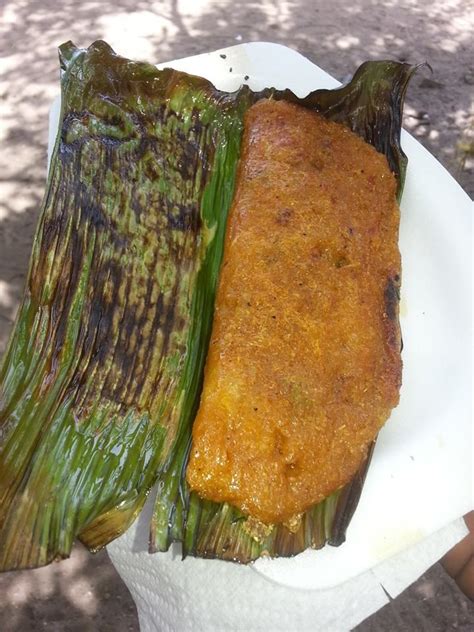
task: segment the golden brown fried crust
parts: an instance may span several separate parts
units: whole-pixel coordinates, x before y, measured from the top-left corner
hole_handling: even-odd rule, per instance
[[[383,156],[344,127],[300,107],[264,99],[247,111],[237,187],[227,228],[225,248],[201,403],[193,428],[193,445],[187,473],[188,483],[203,497],[221,502],[226,501],[267,524],[289,520],[349,481],[361,464],[368,447],[398,401],[401,378],[400,337],[398,321],[398,289],[400,277],[400,257],[398,247],[399,210],[396,201],[396,183]]]

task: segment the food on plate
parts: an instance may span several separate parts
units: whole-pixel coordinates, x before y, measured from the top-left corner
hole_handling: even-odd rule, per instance
[[[361,452],[367,449],[367,456],[362,458],[359,468],[348,483],[305,511],[292,516],[283,523],[270,524],[261,521],[230,502],[217,502],[191,491],[185,479],[188,455],[192,452],[189,434],[184,432],[178,439],[173,457],[158,478],[158,493],[152,522],[150,550],[165,551],[171,542],[178,541],[183,542],[183,554],[237,561],[245,563],[264,555],[275,556],[292,556],[309,547],[320,548],[326,543],[338,545],[344,542],[345,532],[358,503],[374,444],[360,444]],[[378,424],[382,423],[390,408],[396,403],[400,368],[397,310],[398,293],[396,235],[397,231],[396,222],[397,211],[393,196],[399,200],[403,188],[406,160],[400,146],[401,115],[405,91],[415,68],[391,62],[367,62],[358,69],[351,82],[337,90],[317,90],[301,100],[290,92],[266,91],[257,95],[254,103],[264,98],[296,104],[320,114],[326,119],[344,125],[386,158],[391,173],[395,176],[396,184],[388,173],[382,157],[378,156],[378,165],[389,181],[385,194],[392,196],[387,207],[393,211],[393,232],[389,237],[394,251],[394,275],[390,283],[387,277],[383,282],[383,299],[387,314],[384,339],[393,353],[393,373],[386,391],[385,414],[383,403],[379,407]],[[273,194],[267,191],[267,201],[271,209]],[[294,117],[299,117],[303,110],[294,109]],[[242,402],[245,410],[249,410],[249,402]],[[371,411],[377,419],[376,404]],[[242,265],[239,274],[248,274]],[[353,174],[348,174],[347,186],[351,181]],[[251,383],[247,397],[251,400]],[[223,440],[217,432],[216,441]],[[312,170],[308,160],[307,171]],[[298,192],[299,200],[305,196]],[[271,239],[274,232],[266,236]],[[376,421],[372,431],[376,432]]]
[[[236,190],[227,225],[224,253],[200,407],[193,425],[193,441],[187,475],[191,489],[214,502],[229,502],[265,524],[288,522],[347,483],[360,467],[369,447],[398,400],[401,377],[400,338],[397,297],[400,278],[400,256],[398,248],[399,211],[396,196],[397,183],[384,156],[345,127],[299,106],[282,101],[260,100],[246,113]]]
[[[350,129],[384,156],[395,179],[387,171],[387,188],[379,185],[374,165],[374,187],[383,195],[402,191],[406,160],[400,148],[401,105],[413,67],[396,62],[368,62],[360,67],[349,84],[337,90],[316,90],[301,100],[289,91],[268,89],[255,93],[245,86],[234,93],[220,92],[205,79],[121,58],[104,42],[96,42],[84,51],[69,42],[60,47],[62,100],[59,126],[22,303],[0,370],[0,570],[34,567],[68,556],[76,536],[94,552],[124,532],[137,516],[155,482],[158,492],[150,528],[150,550],[167,550],[173,541],[182,542],[184,554],[249,562],[263,554],[291,555],[310,547],[341,543],[360,494],[370,458],[370,437],[376,432],[376,422],[360,443],[358,456],[339,480],[341,488],[286,522],[272,526],[250,519],[236,505],[204,499],[188,487],[186,476],[193,422],[198,408],[223,249],[227,215],[234,196],[245,114],[251,119],[270,100],[275,111],[293,111],[296,118],[335,122]],[[387,332],[393,331],[393,350],[399,340],[396,319],[397,260],[393,252],[392,284],[386,284]],[[393,373],[376,409],[379,421],[396,399],[395,350]],[[312,175],[311,152],[287,167]],[[336,271],[351,276],[351,261],[337,251]],[[286,230],[295,219],[284,206],[276,228]],[[360,140],[361,152],[376,163],[374,151]],[[270,153],[278,150],[269,139],[261,138]],[[302,239],[294,247],[304,252],[310,244]],[[362,177],[354,177],[356,198]],[[338,200],[343,190],[326,193]],[[374,227],[373,240],[380,238],[380,230]],[[386,228],[391,245],[395,232]]]

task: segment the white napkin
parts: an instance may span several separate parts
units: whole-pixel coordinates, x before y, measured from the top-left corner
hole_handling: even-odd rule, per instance
[[[394,598],[413,582],[466,534],[467,530],[463,520],[459,519],[412,547],[336,587],[322,590],[305,590],[283,586],[256,572],[252,565],[242,566],[228,562],[187,558],[182,562],[179,547],[175,546],[168,552],[151,555],[147,552],[149,527],[154,498],[153,493],[138,520],[125,534],[107,547],[111,559],[135,600],[142,632],[253,631],[303,631],[347,632],[387,603],[390,597]]]

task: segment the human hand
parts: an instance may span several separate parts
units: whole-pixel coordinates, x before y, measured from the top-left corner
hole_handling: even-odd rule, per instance
[[[474,510],[463,517],[470,532],[441,559],[441,563],[446,571],[455,581],[464,594],[474,601]]]

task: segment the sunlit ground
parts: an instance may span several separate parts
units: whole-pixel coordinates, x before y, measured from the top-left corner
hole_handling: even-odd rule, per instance
[[[416,63],[428,61],[434,72],[422,71],[410,85],[404,125],[433,153],[470,194],[474,194],[474,57],[472,47],[474,16],[471,2],[464,0],[368,0],[323,2],[304,0],[236,2],[231,0],[165,0],[161,2],[122,0],[100,2],[4,0],[0,13],[0,355],[5,348],[24,282],[32,240],[45,181],[49,107],[58,90],[57,45],[70,39],[82,47],[99,38],[107,40],[119,53],[133,58],[161,62],[248,41],[273,41],[293,47],[339,79],[344,80],[367,58],[392,58]],[[24,630],[27,621],[36,620],[34,608],[44,607],[36,612],[44,629],[126,630],[136,625],[131,603],[103,557],[94,563],[82,551],[66,563],[43,570],[0,577],[0,630]],[[417,584],[409,594],[417,596],[425,609],[421,617],[435,613],[440,623],[469,625],[471,611],[446,578],[440,589],[440,572]],[[110,587],[125,600],[114,608],[121,615],[109,628],[97,618],[109,597],[104,596]],[[394,622],[392,630],[423,629],[405,620],[410,610],[406,605],[397,609],[398,599],[390,606]],[[54,618],[65,605],[79,616],[79,627],[70,627]],[[362,625],[361,630],[380,630],[380,618]],[[86,622],[97,622],[86,628]]]

